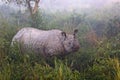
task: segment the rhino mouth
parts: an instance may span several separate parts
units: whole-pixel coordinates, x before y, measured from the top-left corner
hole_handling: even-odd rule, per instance
[[[74,53],[75,52],[79,50],[79,46],[75,47],[73,49]]]
[[[78,51],[80,49],[73,49],[74,52]]]

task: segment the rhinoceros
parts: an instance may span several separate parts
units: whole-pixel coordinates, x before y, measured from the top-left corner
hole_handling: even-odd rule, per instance
[[[17,34],[13,37],[11,45],[12,44],[13,46],[15,42],[16,43],[20,45],[22,51],[24,52],[28,52],[28,51],[32,52],[33,50],[33,53],[38,54],[40,54],[44,56],[49,56],[64,55],[74,52],[78,51],[80,46],[79,43],[78,39],[77,39],[76,35],[78,31],[76,28],[73,33],[74,34],[68,34],[65,32],[57,29],[47,30],[40,30],[35,28],[27,27],[25,28],[23,28],[17,32]]]

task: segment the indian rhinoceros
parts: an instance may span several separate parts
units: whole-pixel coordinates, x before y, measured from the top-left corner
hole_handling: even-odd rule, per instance
[[[76,33],[78,32],[77,28],[76,30],[74,30],[73,34],[67,34],[67,33],[57,29],[47,30],[40,30],[35,28],[25,27],[27,28],[23,28],[17,32],[17,34],[13,37],[12,42],[11,44],[14,45],[14,43],[18,43],[20,46],[22,51],[25,52],[32,52],[36,54],[40,54],[44,56],[49,56],[64,55],[74,52],[78,51],[80,46],[79,43],[78,38],[77,40]]]

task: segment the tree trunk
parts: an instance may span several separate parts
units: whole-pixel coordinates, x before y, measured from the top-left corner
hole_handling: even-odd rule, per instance
[[[26,0],[27,6],[28,4],[28,8],[29,10],[31,15],[33,15],[38,11],[38,7],[40,0]],[[33,7],[32,7],[30,2],[32,1],[36,2],[35,3]]]

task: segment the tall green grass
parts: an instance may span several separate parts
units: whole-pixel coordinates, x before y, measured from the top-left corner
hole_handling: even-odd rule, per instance
[[[83,37],[79,39],[82,47],[81,47],[79,51],[73,54],[67,55],[66,57],[59,59],[58,57],[54,58],[51,58],[47,60],[39,56],[33,55],[35,54],[31,54],[25,53],[27,54],[22,54],[19,49],[19,46],[11,47],[10,46],[11,41],[14,34],[19,30],[17,26],[14,26],[10,24],[6,23],[4,23],[0,28],[0,80],[120,80],[120,63],[119,56],[117,59],[116,55],[113,59],[113,57],[108,57],[110,53],[112,53],[113,52],[118,54],[119,52],[117,48],[113,46],[112,48],[112,44],[116,42],[112,42],[113,40],[111,42],[103,41],[103,44],[101,44],[96,47],[91,47],[91,45],[87,44],[87,42]],[[116,51],[113,50],[117,49],[116,50]]]

